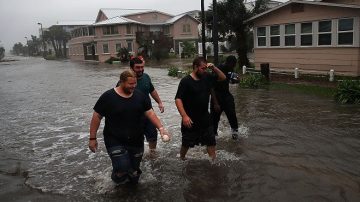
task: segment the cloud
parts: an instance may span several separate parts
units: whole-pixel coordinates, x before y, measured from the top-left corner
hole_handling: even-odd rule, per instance
[[[24,44],[26,43],[25,35],[28,39],[32,35],[39,36],[39,32],[40,26],[36,23],[41,22],[44,27],[48,27],[60,21],[79,20],[95,20],[97,13],[100,8],[142,8],[158,10],[172,14],[178,14],[186,11],[195,10],[200,10],[201,4],[201,0],[30,0],[0,0],[0,23],[1,27],[0,34],[0,45],[3,45],[8,52],[16,42],[20,42]],[[205,7],[207,8],[212,1],[210,0],[205,0]]]

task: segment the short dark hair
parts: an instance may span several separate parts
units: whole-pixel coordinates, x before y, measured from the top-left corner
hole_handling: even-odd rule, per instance
[[[130,66],[132,69],[135,65],[136,64],[142,64],[143,62],[144,61],[140,59],[142,58],[137,57],[133,57],[135,58],[130,59]]]
[[[206,59],[203,57],[196,57],[193,61],[193,69],[196,67],[200,66],[201,62],[207,63]]]
[[[236,57],[232,55],[231,55],[227,57],[225,61],[225,65],[234,66],[236,65],[237,61]]]

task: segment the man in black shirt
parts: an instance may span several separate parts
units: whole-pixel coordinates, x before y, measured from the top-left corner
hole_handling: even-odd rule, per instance
[[[212,63],[207,63],[205,59],[200,57],[194,59],[193,64],[193,70],[191,74],[186,76],[180,81],[175,98],[176,106],[182,118],[181,130],[182,134],[182,144],[180,152],[180,158],[185,161],[185,156],[189,148],[199,144],[207,146],[207,152],[213,161],[216,157],[215,149],[216,143],[215,138],[210,121],[210,115],[208,111],[210,92],[215,82],[227,79],[225,75],[216,67]],[[211,74],[206,71],[208,68],[212,70],[213,74]]]
[[[219,65],[219,69],[226,75],[227,79],[223,81],[216,83],[214,87],[212,95],[211,110],[211,117],[213,121],[213,127],[215,135],[217,135],[218,125],[222,112],[224,111],[230,124],[232,137],[234,139],[238,139],[238,123],[235,110],[235,105],[233,96],[229,90],[229,83],[237,83],[238,81],[237,77],[235,72],[234,74],[234,67],[236,66],[237,60],[235,56],[228,56],[224,64]]]
[[[97,141],[96,136],[102,117],[105,117],[105,125],[103,133],[105,145],[112,162],[113,170],[111,178],[115,182],[119,184],[130,183],[137,184],[141,173],[140,166],[144,150],[144,135],[143,119],[144,115],[151,121],[160,132],[161,137],[168,140],[169,136],[151,107],[151,103],[149,97],[145,95],[141,92],[135,89],[137,82],[136,76],[134,72],[130,70],[126,70],[120,74],[120,85],[103,93],[94,106],[94,110],[90,126],[90,130],[89,149],[94,153],[97,149]]]

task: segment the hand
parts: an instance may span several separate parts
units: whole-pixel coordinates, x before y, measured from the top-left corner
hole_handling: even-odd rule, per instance
[[[182,118],[182,122],[185,127],[190,128],[191,128],[193,123],[189,116],[185,116]]]
[[[163,113],[164,111],[164,106],[161,101],[158,105],[160,112]]]
[[[211,69],[213,71],[215,66],[214,65],[213,63],[207,63],[207,68]]]
[[[161,137],[163,142],[167,142],[170,141],[171,137],[171,136],[168,132],[164,127],[161,127],[160,130],[160,135]]]
[[[94,154],[96,150],[97,150],[98,146],[98,144],[96,138],[95,140],[89,140],[89,148]]]

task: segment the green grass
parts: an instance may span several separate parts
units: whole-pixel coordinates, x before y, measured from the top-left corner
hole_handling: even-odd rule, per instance
[[[332,98],[334,95],[336,91],[336,89],[335,88],[327,87],[316,86],[312,85],[294,84],[274,83],[270,83],[272,84],[268,87],[271,89],[282,90],[287,90],[295,92],[320,96]]]

